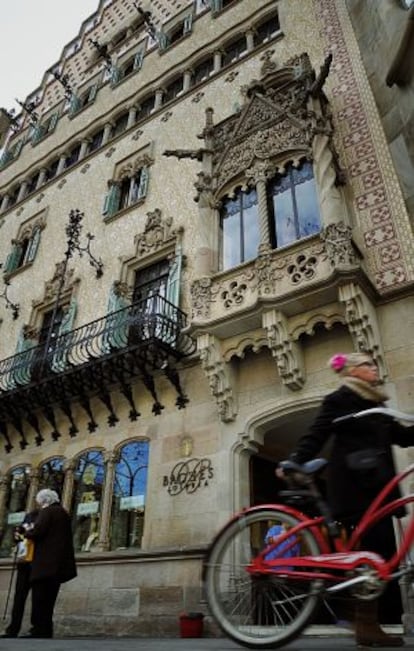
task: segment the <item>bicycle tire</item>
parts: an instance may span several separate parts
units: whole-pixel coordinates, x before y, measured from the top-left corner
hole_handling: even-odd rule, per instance
[[[274,575],[255,576],[248,573],[245,568],[259,551],[259,540],[263,549],[264,534],[273,523],[284,524],[291,527],[300,522],[296,517],[276,508],[266,507],[241,514],[228,525],[215,540],[210,550],[206,563],[204,576],[207,600],[212,616],[226,635],[237,643],[249,648],[263,649],[280,647],[295,639],[310,622],[319,604],[319,594],[323,584],[321,580],[299,582],[295,580]],[[304,529],[300,534],[300,555],[316,555],[321,552],[317,541],[309,529]]]

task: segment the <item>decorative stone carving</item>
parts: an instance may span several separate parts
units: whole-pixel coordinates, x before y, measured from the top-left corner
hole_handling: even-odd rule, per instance
[[[212,281],[210,277],[203,277],[195,280],[192,284],[190,290],[192,302],[192,318],[196,319],[199,318],[208,318],[210,311],[210,304],[212,300],[212,295],[211,291],[212,285]]]
[[[220,341],[215,337],[209,334],[203,334],[198,337],[197,343],[200,356],[201,365],[208,379],[210,389],[212,394],[216,401],[220,417],[223,422],[229,422],[234,420],[237,414],[233,389],[233,381],[230,363],[226,363],[223,359],[220,347]]]
[[[380,379],[384,381],[387,375],[380,333],[375,307],[359,285],[352,282],[339,287],[339,300],[344,304],[346,321],[353,340],[355,349],[361,351],[365,351],[371,355],[378,367]]]
[[[148,212],[146,225],[143,233],[135,236],[134,241],[137,248],[137,254],[140,256],[146,255],[158,250],[176,238],[176,231],[172,230],[172,217],[162,219],[161,209],[156,209],[152,212]]]
[[[301,349],[298,343],[293,340],[289,332],[287,317],[281,311],[273,309],[263,314],[263,326],[267,332],[268,342],[269,348],[276,362],[280,376],[284,385],[293,390],[297,390],[303,387],[305,379],[305,372],[303,359]]]
[[[79,279],[74,279],[74,269],[69,269],[65,272],[65,260],[61,262],[55,264],[55,272],[51,280],[47,281],[45,284],[44,298],[44,302],[52,300],[56,298],[60,283],[61,283],[62,275],[64,272],[65,274],[65,282],[63,292],[69,291],[74,285],[79,282]]]
[[[336,269],[355,267],[358,263],[356,251],[352,243],[352,228],[341,222],[328,224],[320,233],[321,240],[325,243],[326,252],[332,267]]]
[[[154,160],[153,158],[146,154],[141,156],[121,167],[117,172],[115,181],[120,181],[125,178],[132,178],[138,171],[144,167],[147,167],[153,164]]]

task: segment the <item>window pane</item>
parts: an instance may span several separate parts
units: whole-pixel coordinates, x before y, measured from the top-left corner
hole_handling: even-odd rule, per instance
[[[112,549],[135,547],[140,547],[142,538],[146,498],[149,445],[147,441],[136,441],[125,445],[121,451],[120,461],[116,464],[113,494],[113,503],[110,540]]]
[[[7,495],[5,505],[5,517],[1,527],[3,531],[0,546],[0,557],[6,557],[10,555],[14,546],[14,540],[13,533],[15,526],[22,522],[26,511],[26,507],[29,485],[29,466],[21,466],[13,470],[10,474],[8,480]]]
[[[299,185],[295,186],[298,215],[299,229],[299,237],[305,237],[319,232],[321,228],[318,202],[314,180],[310,179]]]
[[[228,200],[225,204],[224,209],[225,213],[222,219],[222,250],[223,270],[239,265],[242,259],[240,231],[241,231],[241,219],[240,202],[238,198],[235,200]]]
[[[320,224],[319,207],[314,178],[312,164],[304,161],[299,168],[294,168],[291,164],[288,168],[285,175],[274,180],[271,186],[271,191],[273,204],[276,239],[276,246],[280,247],[289,244],[298,239],[311,235],[320,231]]]
[[[275,224],[277,247],[280,247],[289,244],[297,239],[294,214],[294,210],[292,192],[290,187],[289,187],[283,191],[273,195],[273,200],[275,219]]]
[[[72,501],[72,526],[74,534],[74,539],[75,551],[89,551],[92,545],[96,543],[98,535],[101,507],[102,490],[104,479],[104,462],[102,452],[94,450],[83,454],[79,459],[77,468],[74,474],[74,487]]]
[[[253,190],[248,193],[243,193],[242,197],[243,213],[243,240],[244,244],[243,257],[243,262],[257,257],[259,242],[260,244],[259,221],[257,199],[257,194],[255,190]]]
[[[248,192],[238,191],[235,199],[228,199],[224,202],[221,222],[222,234],[222,259],[223,269],[228,269],[257,256],[258,246],[260,241],[257,196],[256,190],[254,189]]]

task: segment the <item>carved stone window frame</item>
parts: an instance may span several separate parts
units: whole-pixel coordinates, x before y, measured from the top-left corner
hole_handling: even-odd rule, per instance
[[[147,217],[144,229],[141,233],[136,234],[134,238],[135,250],[133,255],[126,257],[121,257],[121,268],[119,281],[115,283],[115,290],[118,294],[131,299],[132,297],[136,272],[152,265],[166,259],[170,261],[180,252],[183,232],[183,228],[174,229],[172,217],[163,218],[161,210],[157,208],[153,211],[147,213]]]
[[[18,230],[17,237],[11,240],[12,247],[17,253],[17,249],[22,248],[24,251],[22,258],[14,268],[8,269],[9,263],[9,257],[6,263],[4,273],[8,278],[32,266],[35,259],[42,231],[46,228],[48,208],[46,208],[22,223]],[[13,252],[9,255],[13,256]]]
[[[32,309],[28,323],[24,327],[25,338],[37,340],[40,332],[45,314],[51,311],[54,307],[58,298],[59,286],[61,279],[61,275],[64,271],[65,261],[55,264],[55,271],[51,279],[44,284],[44,293],[42,298],[37,300],[32,300]],[[66,271],[63,287],[60,292],[58,307],[68,310],[71,304],[76,301],[78,296],[80,283],[80,278],[74,276],[74,269],[70,269]]]
[[[144,203],[146,199],[149,179],[149,169],[155,162],[152,154],[154,142],[150,141],[138,151],[115,164],[114,172],[112,178],[107,181],[108,193],[106,197],[103,212],[105,221],[109,221],[120,216],[125,214],[125,212],[136,208]],[[123,207],[119,207],[119,202],[121,198],[121,186],[126,179],[132,180],[140,170],[146,170],[146,179],[141,179],[141,182],[145,182],[145,186],[141,192],[141,196],[139,196],[140,188],[138,190],[138,195],[136,200]],[[111,198],[112,194],[114,197],[113,204]]]

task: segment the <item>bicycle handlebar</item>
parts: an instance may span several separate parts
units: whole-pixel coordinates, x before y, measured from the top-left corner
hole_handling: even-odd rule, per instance
[[[358,418],[375,414],[380,414],[387,415],[396,419],[409,422],[414,422],[414,414],[409,414],[393,409],[385,407],[376,407],[349,414],[333,419],[332,423],[337,423],[352,419],[353,418]]]

